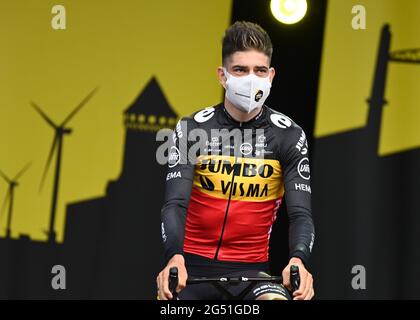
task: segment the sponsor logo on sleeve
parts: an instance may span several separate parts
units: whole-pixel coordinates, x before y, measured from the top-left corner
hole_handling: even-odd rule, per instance
[[[170,172],[167,174],[166,181],[176,178],[181,178],[182,176],[181,177],[181,172],[179,171],[175,172]]]
[[[278,127],[285,129],[291,126],[292,124],[291,120],[287,117],[283,115],[279,114],[271,114],[270,118],[273,123],[274,124]]]
[[[310,172],[309,159],[305,157],[306,158],[301,159],[299,163],[298,162],[297,170],[300,176],[301,177],[306,180],[309,180],[310,178]]]
[[[194,118],[196,122],[202,123],[207,121],[211,118],[212,118],[215,112],[215,108],[214,107],[210,107],[202,110],[195,114]]]
[[[165,232],[165,229],[163,221],[161,224],[161,233],[163,242],[166,242],[167,240],[167,236]]]
[[[312,252],[313,245],[315,240],[315,234],[313,233],[311,233],[311,241],[309,247],[310,252]]]
[[[295,183],[295,190],[298,191],[305,191],[309,193],[311,193],[311,187],[308,185],[300,183],[299,185],[299,183]]]
[[[168,162],[169,169],[170,168],[172,168],[176,166],[180,161],[180,153],[178,148],[174,146],[172,146],[169,151]]]
[[[306,155],[308,152],[308,145],[307,141],[306,136],[303,130],[302,131],[301,135],[296,145],[296,149],[298,149],[298,150],[302,155]]]
[[[178,121],[177,125],[176,126],[176,133],[178,138],[182,138],[183,136],[182,128],[181,125],[181,121]]]

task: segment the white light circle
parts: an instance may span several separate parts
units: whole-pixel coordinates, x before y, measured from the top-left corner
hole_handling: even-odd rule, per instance
[[[305,15],[307,11],[307,0],[271,0],[270,6],[273,16],[279,21],[285,24],[293,24],[299,22]]]

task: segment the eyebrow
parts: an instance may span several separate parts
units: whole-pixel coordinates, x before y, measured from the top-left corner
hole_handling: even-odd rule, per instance
[[[235,65],[231,67],[233,68],[231,69],[236,68],[245,68],[245,69],[249,67],[242,65]]]
[[[232,66],[232,70],[234,68],[241,68],[248,69],[248,66],[240,65],[236,65]],[[268,70],[269,68],[265,66],[257,66],[254,68],[260,69],[264,69]]]

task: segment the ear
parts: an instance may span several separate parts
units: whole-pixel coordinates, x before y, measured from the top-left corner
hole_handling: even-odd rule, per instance
[[[272,82],[274,77],[276,73],[275,69],[272,67],[269,69],[270,73],[269,74],[270,82]]]
[[[221,85],[226,89],[226,83],[227,79],[222,66],[219,66],[217,69],[218,80]]]

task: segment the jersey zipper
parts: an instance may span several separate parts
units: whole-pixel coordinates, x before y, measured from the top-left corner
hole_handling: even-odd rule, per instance
[[[234,167],[231,180],[231,184],[229,193],[228,202],[226,208],[222,229],[218,244],[214,259],[215,260],[219,259],[218,258],[219,251],[222,244],[222,241],[226,224],[230,205],[233,187],[235,175],[235,166],[237,163],[237,156],[235,156]]]
[[[228,215],[231,199],[234,181],[235,175],[235,166],[233,172],[232,176],[230,189],[229,193],[228,202],[226,208],[222,229],[218,244],[215,255],[214,260],[217,260],[218,258],[219,251],[222,244],[223,237]],[[235,154],[234,167],[237,163],[237,157]],[[240,128],[242,128],[242,122],[240,122],[239,125]]]

